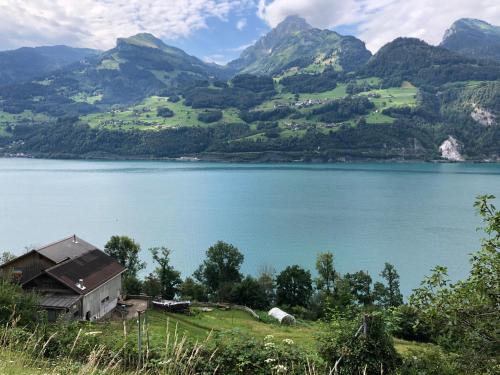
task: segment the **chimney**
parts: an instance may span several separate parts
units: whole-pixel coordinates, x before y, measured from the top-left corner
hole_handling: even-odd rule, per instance
[[[79,243],[77,241],[76,234],[74,234],[73,237],[73,241],[71,242],[75,243]]]
[[[86,288],[83,284],[83,279],[79,279],[77,285],[76,283],[76,287],[82,290],[85,290]]]

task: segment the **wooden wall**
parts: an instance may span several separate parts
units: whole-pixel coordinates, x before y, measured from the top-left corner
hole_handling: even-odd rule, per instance
[[[11,275],[16,277],[16,280],[22,284],[28,280],[41,273],[44,270],[56,264],[36,252],[32,252],[16,259],[12,262],[5,266],[0,269],[0,275]]]

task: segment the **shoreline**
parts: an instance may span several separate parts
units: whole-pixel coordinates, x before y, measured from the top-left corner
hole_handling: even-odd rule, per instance
[[[17,154],[13,155],[5,154],[0,156],[1,159],[35,159],[58,160],[77,160],[100,161],[159,161],[178,162],[207,163],[219,163],[224,164],[228,163],[255,164],[341,164],[378,163],[382,164],[389,163],[411,164],[416,163],[443,164],[500,164],[500,158],[484,159],[471,159],[458,161],[442,159],[410,158],[407,159],[399,157],[380,158],[362,157],[345,157],[329,158],[325,156],[315,155],[304,155],[300,159],[298,154],[287,154],[271,152],[263,153],[250,153],[226,154],[205,154],[185,155],[177,157],[128,156],[122,155],[49,155]]]

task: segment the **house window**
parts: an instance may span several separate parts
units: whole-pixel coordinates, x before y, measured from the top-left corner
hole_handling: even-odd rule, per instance
[[[109,296],[105,297],[105,298],[101,300],[101,303],[107,303],[109,300]]]

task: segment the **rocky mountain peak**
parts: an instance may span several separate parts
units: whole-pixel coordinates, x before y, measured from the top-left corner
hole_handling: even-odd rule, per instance
[[[298,32],[305,31],[313,28],[305,19],[296,15],[292,15],[287,17],[277,25],[274,29],[277,33],[282,34],[292,34]]]

